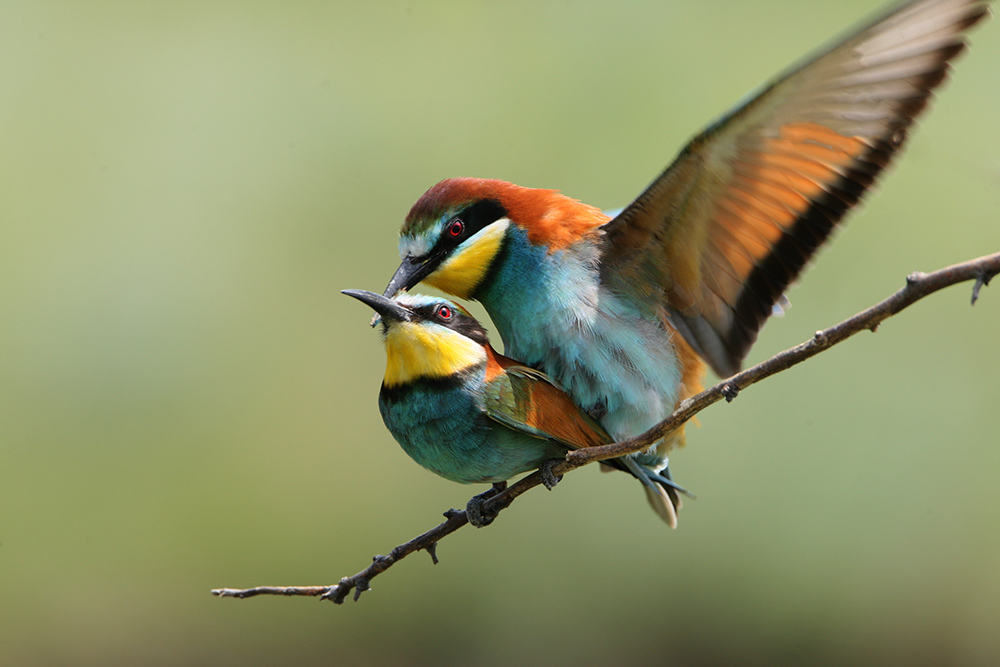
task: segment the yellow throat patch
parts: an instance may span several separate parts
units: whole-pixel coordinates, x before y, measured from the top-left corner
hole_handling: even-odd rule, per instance
[[[422,281],[460,298],[468,298],[484,277],[491,262],[499,250],[510,221],[505,217],[487,226],[471,237],[464,243],[430,275]]]
[[[401,322],[392,324],[387,333],[385,341],[387,356],[387,362],[384,385],[388,388],[406,384],[420,378],[444,378],[486,361],[486,354],[483,347],[465,336],[442,326],[424,323]]]

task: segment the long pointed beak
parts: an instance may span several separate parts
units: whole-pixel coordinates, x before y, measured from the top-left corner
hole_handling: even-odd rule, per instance
[[[401,292],[409,289],[417,284],[433,272],[437,264],[428,258],[418,259],[407,256],[402,262],[391,279],[383,294],[387,298],[393,298]]]
[[[384,322],[406,322],[411,320],[413,316],[413,312],[401,304],[393,300],[369,291],[348,289],[349,290],[342,290],[342,293],[357,299],[368,305],[377,312]]]

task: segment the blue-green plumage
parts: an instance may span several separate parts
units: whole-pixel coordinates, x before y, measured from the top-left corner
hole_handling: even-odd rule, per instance
[[[524,472],[538,468],[543,461],[562,456],[566,450],[551,440],[530,436],[500,424],[486,415],[484,402],[486,361],[455,377],[444,380],[417,380],[407,386],[395,389],[382,389],[379,396],[379,408],[385,425],[406,453],[420,465],[449,480],[462,483],[500,482]]]
[[[543,370],[573,397],[574,401],[616,438],[623,439],[649,429],[668,414],[677,400],[681,372],[673,343],[661,320],[641,311],[634,299],[606,292],[599,286],[597,246],[590,244],[580,244],[550,253],[545,246],[531,244],[524,228],[510,226],[503,248],[492,264],[490,274],[472,296],[486,307],[503,341],[506,354],[526,364]],[[652,454],[656,465],[664,459]]]

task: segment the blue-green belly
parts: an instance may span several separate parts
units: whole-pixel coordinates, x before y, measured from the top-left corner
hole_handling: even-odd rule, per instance
[[[447,479],[462,483],[495,482],[506,480],[520,473],[535,469],[543,460],[564,456],[565,449],[551,441],[527,435],[504,426],[485,415],[477,391],[478,381],[466,378],[465,383],[439,382],[419,382],[404,389],[383,390],[378,401],[384,423],[405,452],[420,465]]]

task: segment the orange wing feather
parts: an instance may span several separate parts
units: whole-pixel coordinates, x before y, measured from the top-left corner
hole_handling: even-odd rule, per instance
[[[660,286],[669,321],[720,376],[735,374],[776,301],[841,218],[854,205],[899,150],[915,117],[925,108],[933,89],[945,79],[950,61],[965,48],[964,31],[989,14],[986,0],[916,0],[897,8],[783,77],[693,140],[670,167],[616,218],[606,225],[601,279],[615,290],[642,300],[653,285]]]
[[[486,382],[501,385],[500,396],[488,411],[492,417],[511,427],[555,440],[572,449],[609,444],[612,440],[597,423],[579,409],[566,393],[559,388],[544,374],[497,353],[487,344]]]

